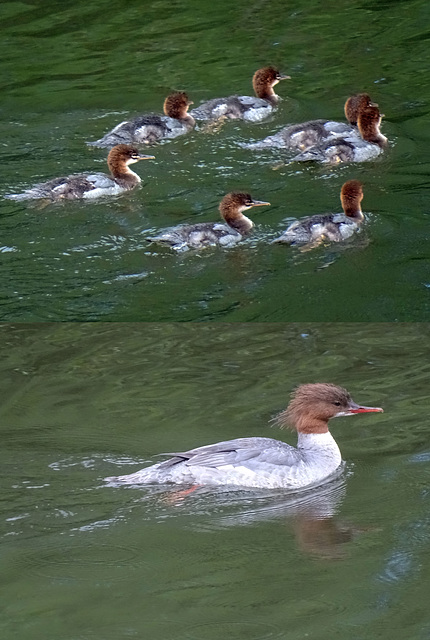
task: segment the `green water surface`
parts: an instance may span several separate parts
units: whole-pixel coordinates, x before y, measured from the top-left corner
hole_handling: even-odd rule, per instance
[[[428,252],[429,224],[428,190],[429,142],[429,3],[423,0],[322,2],[269,0],[199,1],[32,0],[0,3],[2,67],[0,129],[1,194],[17,192],[38,181],[74,172],[104,170],[106,151],[87,148],[84,141],[95,139],[126,117],[159,110],[171,89],[185,89],[195,102],[232,93],[250,94],[252,73],[263,65],[274,64],[293,78],[277,86],[283,101],[273,119],[259,125],[230,121],[218,131],[197,131],[152,149],[156,159],[136,166],[144,181],[141,190],[95,203],[71,202],[46,206],[0,200],[0,242],[1,248],[0,319],[4,321],[90,320],[373,321],[427,320],[430,288]],[[285,155],[272,151],[252,153],[236,146],[238,141],[261,138],[286,124],[317,117],[343,119],[343,104],[348,94],[367,90],[386,115],[382,128],[392,144],[389,151],[372,163],[331,167],[285,165]],[[273,205],[251,214],[257,226],[253,236],[233,250],[210,250],[181,256],[146,244],[144,235],[181,222],[217,220],[219,199],[231,189],[243,189]],[[361,234],[350,242],[303,252],[268,243],[296,217],[340,210],[339,193],[343,181],[356,177],[364,182],[366,225]]]

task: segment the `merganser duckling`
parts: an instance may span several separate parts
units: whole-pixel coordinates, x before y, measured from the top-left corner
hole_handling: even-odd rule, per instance
[[[213,99],[203,103],[198,107],[191,111],[191,115],[197,120],[210,120],[222,117],[230,119],[241,119],[252,122],[259,122],[271,114],[274,110],[280,98],[275,92],[273,88],[280,80],[287,79],[291,77],[283,74],[271,66],[256,71],[252,80],[253,87],[257,98],[249,96],[239,96],[235,95],[224,98]]]
[[[383,412],[382,408],[361,406],[355,403],[346,389],[328,383],[303,384],[294,391],[288,408],[280,413],[275,420],[281,428],[288,426],[298,431],[298,448],[280,441],[264,437],[245,437],[201,447],[184,452],[171,453],[169,459],[128,475],[105,478],[107,482],[133,485],[155,483],[166,483],[208,485],[233,485],[241,487],[300,489],[320,484],[334,473],[342,463],[340,450],[328,428],[328,422],[331,418],[369,412]]]
[[[185,92],[174,92],[167,97],[163,106],[164,116],[153,114],[142,115],[130,120],[122,122],[96,142],[87,142],[89,146],[110,147],[120,143],[152,144],[163,139],[171,139],[187,133],[195,126],[195,119],[188,113],[188,109],[192,103]]]
[[[273,240],[273,243],[284,243],[292,245],[307,243],[316,243],[326,240],[337,242],[347,239],[357,231],[364,220],[364,216],[361,209],[361,202],[363,198],[362,184],[356,180],[349,180],[342,186],[340,199],[344,213],[311,216],[301,220],[296,221],[289,226],[279,238]]]
[[[130,164],[146,159],[154,159],[154,156],[140,154],[137,148],[123,144],[114,147],[109,153],[107,163],[111,173],[111,177],[103,173],[81,174],[72,175],[52,179],[46,182],[37,184],[20,194],[8,194],[5,198],[16,200],[38,199],[43,198],[53,200],[87,198],[95,198],[108,195],[115,195],[132,189],[138,185],[141,181],[140,177],[129,168]]]
[[[329,139],[309,148],[296,156],[292,160],[293,162],[310,161],[333,164],[343,162],[361,162],[373,159],[382,153],[388,145],[388,140],[380,131],[380,125],[383,117],[376,106],[369,106],[358,114],[358,127],[359,135],[354,131],[348,134]]]
[[[240,147],[248,149],[276,148],[285,149],[293,149],[304,151],[327,140],[331,140],[340,136],[357,135],[355,126],[357,123],[358,115],[368,107],[373,104],[368,94],[358,94],[348,98],[344,106],[345,113],[348,123],[319,119],[285,127],[273,135],[269,136],[262,140],[254,143],[238,143]]]
[[[269,202],[254,200],[249,194],[241,193],[228,193],[222,200],[219,206],[219,210],[226,224],[205,222],[169,228],[157,236],[146,238],[150,242],[155,242],[168,245],[175,250],[182,252],[191,249],[203,248],[208,246],[219,245],[223,247],[232,247],[244,238],[250,231],[254,225],[252,221],[244,215],[243,211],[256,206],[270,206]]]

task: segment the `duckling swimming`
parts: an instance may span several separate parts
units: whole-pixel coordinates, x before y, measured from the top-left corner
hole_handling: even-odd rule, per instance
[[[269,202],[254,200],[249,194],[232,192],[223,197],[218,209],[226,223],[216,223],[205,222],[168,228],[157,236],[146,238],[150,242],[154,242],[166,245],[179,252],[195,249],[204,248],[208,246],[219,245],[223,247],[231,247],[241,241],[253,228],[253,222],[242,213],[246,210],[258,206],[270,206]]]
[[[356,180],[348,180],[342,187],[340,195],[343,213],[315,215],[296,221],[290,225],[282,235],[273,241],[273,243],[284,243],[292,245],[309,243],[316,244],[322,241],[340,242],[350,237],[357,231],[364,220],[364,216],[361,209],[361,202],[363,198],[362,184]]]
[[[111,177],[103,173],[81,174],[72,175],[52,179],[46,182],[38,184],[20,194],[7,194],[5,198],[19,201],[23,200],[45,198],[53,201],[63,199],[95,198],[107,195],[115,195],[132,189],[138,185],[141,181],[140,177],[129,168],[130,164],[146,159],[154,159],[154,156],[146,155],[141,155],[135,147],[122,144],[114,147],[109,153],[107,163],[111,173]]]
[[[348,123],[319,119],[285,127],[275,134],[255,143],[238,143],[242,148],[251,149],[273,148],[288,149],[293,149],[304,151],[316,145],[323,144],[326,140],[330,140],[342,136],[357,136],[356,124],[360,113],[373,104],[368,94],[358,94],[348,98],[344,106],[345,113]]]
[[[191,115],[197,120],[210,120],[222,117],[230,119],[241,119],[252,122],[259,122],[270,115],[275,109],[280,98],[275,92],[273,88],[280,80],[286,79],[290,79],[290,76],[281,74],[276,68],[269,66],[256,71],[252,80],[254,91],[257,97],[232,95],[226,98],[218,98],[207,101],[191,111]]]
[[[171,139],[187,133],[195,126],[195,120],[188,112],[188,108],[193,102],[189,100],[187,94],[183,92],[174,92],[166,98],[163,108],[165,115],[161,116],[153,114],[142,115],[130,120],[122,122],[100,139],[94,142],[87,142],[89,146],[110,147],[120,143],[151,144],[164,139]]]
[[[355,131],[326,140],[309,148],[296,156],[292,160],[293,162],[312,161],[333,164],[343,162],[361,162],[370,160],[380,155],[388,147],[388,140],[380,131],[382,117],[377,106],[369,106],[358,114],[358,133]]]

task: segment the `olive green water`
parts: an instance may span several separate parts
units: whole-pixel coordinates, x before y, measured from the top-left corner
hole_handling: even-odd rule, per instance
[[[429,307],[428,216],[429,117],[429,5],[425,0],[324,2],[296,1],[176,2],[47,0],[0,3],[2,76],[1,145],[2,194],[16,192],[40,180],[79,171],[104,170],[106,151],[86,148],[84,140],[94,140],[128,115],[161,110],[163,99],[173,89],[185,89],[196,104],[205,99],[235,93],[250,94],[253,70],[271,62],[293,77],[277,87],[284,99],[272,120],[261,125],[230,122],[215,133],[196,132],[153,149],[156,160],[137,165],[144,184],[138,192],[96,203],[69,202],[45,207],[0,200],[0,240],[2,255],[0,319],[6,321],[80,320],[387,321],[427,320]],[[387,153],[375,162],[334,168],[278,166],[285,158],[277,152],[249,153],[235,143],[269,134],[285,124],[316,117],[343,118],[344,98],[356,91],[368,91],[386,115],[382,129],[393,144]],[[255,211],[256,233],[235,250],[211,250],[181,257],[147,245],[144,234],[180,222],[218,220],[217,204],[230,189],[245,189],[257,198],[271,201],[272,207]],[[321,247],[307,253],[268,244],[294,217],[338,210],[341,183],[350,178],[360,178],[365,184],[364,210],[368,215],[364,231],[353,241],[340,246]]]
[[[0,325],[1,446],[1,555],[2,609],[0,633],[3,640],[114,640],[130,638],[214,640],[227,636],[233,640],[332,638],[426,640],[430,632],[428,604],[430,562],[428,397],[429,377],[429,326],[421,324],[247,324],[56,324]],[[294,434],[269,427],[268,420],[286,404],[290,390],[299,382],[318,380],[344,384],[357,402],[383,406],[385,413],[335,419],[330,425],[347,465],[341,477],[319,489],[293,496],[283,492],[198,490],[181,501],[172,491],[104,487],[103,476],[135,471],[163,451],[173,451],[233,437],[267,435],[294,443]]]

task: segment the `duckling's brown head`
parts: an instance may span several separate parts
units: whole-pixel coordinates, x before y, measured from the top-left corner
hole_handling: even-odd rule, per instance
[[[231,192],[224,196],[219,206],[220,211],[221,213],[226,210],[239,214],[250,208],[258,206],[269,206],[270,203],[253,199],[249,194],[241,192]]]
[[[186,117],[187,115],[188,108],[193,102],[189,100],[187,94],[184,92],[174,92],[167,97],[164,102],[163,108],[165,115],[166,115],[172,118],[181,119]]]
[[[385,147],[389,144],[387,138],[381,134],[380,129],[381,122],[383,117],[377,106],[369,106],[362,110],[358,115],[358,119],[357,123],[360,134],[365,141],[377,144],[381,147]]]
[[[250,219],[243,215],[244,211],[253,207],[262,206],[269,206],[270,203],[253,199],[249,194],[242,192],[232,192],[225,195],[219,206],[219,210],[222,216],[229,225],[235,228],[243,234],[247,232],[254,226]]]
[[[276,95],[273,88],[280,80],[286,79],[290,79],[290,76],[282,74],[274,66],[269,66],[257,70],[254,74],[252,82],[255,93],[259,98],[268,99]]]
[[[363,198],[363,186],[361,182],[354,179],[355,180],[350,180],[344,183],[341,189],[341,199],[342,207],[346,215],[354,217],[358,216],[362,217],[361,208],[361,202]]]
[[[129,172],[132,170],[127,169],[128,165],[132,164],[141,160],[150,159],[154,159],[154,156],[141,154],[137,148],[133,146],[124,144],[119,144],[112,148],[108,155],[107,162],[109,169],[114,176]]]
[[[346,119],[353,125],[357,125],[358,116],[362,111],[368,107],[373,106],[377,107],[377,103],[373,103],[369,95],[365,93],[361,93],[352,96],[348,98],[345,104],[344,108]]]

